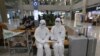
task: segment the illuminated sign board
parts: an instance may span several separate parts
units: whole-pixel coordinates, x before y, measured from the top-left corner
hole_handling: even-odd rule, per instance
[[[96,7],[96,10],[100,10],[100,7]]]
[[[33,6],[36,11],[38,8],[38,1],[37,0],[33,0]]]

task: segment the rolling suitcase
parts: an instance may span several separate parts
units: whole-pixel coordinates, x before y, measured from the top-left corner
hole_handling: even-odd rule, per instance
[[[93,37],[87,37],[87,55],[85,56],[95,56],[96,47],[97,41],[97,39]]]
[[[69,38],[69,56],[86,56],[87,43],[87,38],[83,36],[80,36],[76,37],[72,36],[70,37]]]

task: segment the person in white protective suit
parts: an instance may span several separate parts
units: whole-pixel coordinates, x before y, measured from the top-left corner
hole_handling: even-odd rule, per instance
[[[56,24],[52,27],[51,32],[51,38],[54,42],[53,45],[54,51],[54,55],[57,56],[64,56],[64,46],[65,32],[65,28],[61,23],[61,19],[60,18],[56,18],[55,23]]]
[[[50,35],[48,28],[47,29],[45,20],[40,20],[39,28],[38,26],[37,28],[34,35],[36,40],[37,52],[37,56],[45,56],[43,55],[44,53],[43,52],[45,51],[46,56],[51,56],[51,52],[48,42]]]

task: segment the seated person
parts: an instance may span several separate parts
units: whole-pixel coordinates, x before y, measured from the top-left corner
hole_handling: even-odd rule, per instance
[[[51,36],[52,34],[51,39],[55,41],[53,44],[54,51],[54,55],[57,56],[64,56],[64,47],[65,33],[65,28],[61,23],[61,19],[60,18],[56,18],[55,23],[56,24],[52,27],[51,32]]]
[[[51,56],[51,52],[50,47],[48,43],[48,41],[50,36],[49,33],[50,35],[48,28],[47,29],[45,20],[40,20],[40,22],[39,27],[36,28],[34,36],[35,36],[37,49],[37,56],[44,56],[43,54],[45,53],[43,52],[44,50],[46,55],[45,56]]]

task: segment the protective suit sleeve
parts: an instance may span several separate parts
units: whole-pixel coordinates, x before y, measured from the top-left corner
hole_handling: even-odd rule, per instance
[[[45,37],[44,42],[48,42],[50,35],[50,33],[47,27],[45,31],[46,31],[46,39]]]
[[[34,35],[37,42],[38,41],[40,43],[44,42],[43,41],[41,38],[40,40],[39,31],[38,27],[35,31]]]
[[[61,33],[59,40],[60,41],[64,41],[65,39],[65,28],[66,27],[62,26]]]
[[[54,37],[54,27],[52,27],[51,32],[51,40],[55,40]]]

